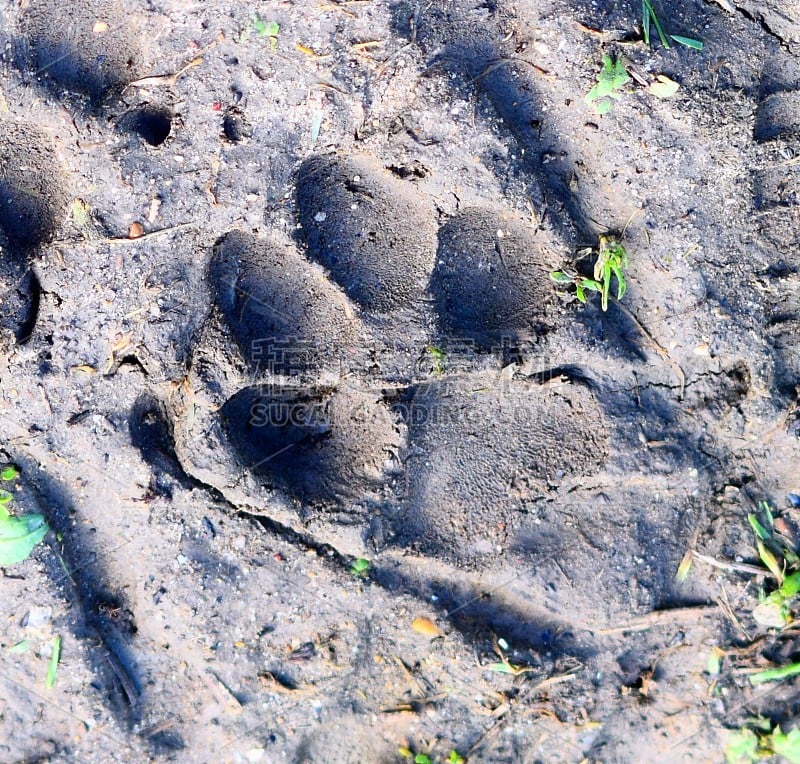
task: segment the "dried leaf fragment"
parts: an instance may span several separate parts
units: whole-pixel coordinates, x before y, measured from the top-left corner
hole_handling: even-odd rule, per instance
[[[673,97],[679,89],[679,84],[664,75],[658,75],[655,82],[651,83],[648,90],[654,95],[660,98],[664,99]]]
[[[411,628],[418,633],[434,638],[442,635],[440,630],[436,626],[430,619],[423,617],[418,617],[411,623]]]

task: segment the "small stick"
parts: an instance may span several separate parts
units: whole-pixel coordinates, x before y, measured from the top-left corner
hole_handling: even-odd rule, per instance
[[[587,626],[588,630],[600,635],[611,635],[631,631],[644,631],[660,625],[669,625],[677,621],[695,621],[714,614],[718,611],[718,606],[701,606],[652,611],[638,620],[625,625],[603,629],[594,629]]]
[[[99,240],[103,243],[112,243],[116,244],[123,243],[131,243],[141,241],[141,240],[157,236],[177,230],[180,230],[192,227],[196,224],[193,223],[185,223],[171,226],[145,233],[135,238],[124,237],[116,238],[110,238]]]
[[[758,577],[765,577],[771,575],[768,571],[760,567],[743,563],[727,563],[705,555],[693,551],[693,557],[698,561],[720,569],[736,572],[746,573]]]
[[[192,60],[177,72],[171,74],[148,76],[131,82],[125,87],[144,87],[161,85],[166,86],[174,85],[180,76],[188,70],[201,64],[203,60],[202,56],[198,56]]]
[[[100,635],[101,645],[105,648],[106,658],[122,688],[130,706],[135,708],[139,694],[127,671],[111,650],[102,635]]]

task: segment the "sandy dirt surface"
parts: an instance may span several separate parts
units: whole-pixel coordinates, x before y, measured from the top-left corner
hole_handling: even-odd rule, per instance
[[[797,540],[800,442],[800,4],[795,0],[678,0],[653,6],[667,33],[703,41],[702,49],[642,40],[641,3],[573,0],[291,0],[260,2],[2,0],[0,14],[0,466],[15,465],[3,483],[14,514],[41,513],[52,530],[26,560],[4,568],[0,586],[0,761],[7,762],[665,762],[722,762],[729,735],[759,714],[788,731],[799,707],[795,679],[752,687],[750,673],[798,659],[791,600],[781,618],[766,616],[758,595],[777,586],[758,555],[749,513],[769,528],[767,547],[790,564]],[[559,268],[588,278],[602,237],[614,235],[628,251],[627,292],[604,311],[595,292],[584,306],[548,275]],[[586,101],[607,53],[630,74],[605,114]],[[680,86],[669,99],[650,92],[659,75]],[[54,683],[45,681],[56,637],[62,645]]]

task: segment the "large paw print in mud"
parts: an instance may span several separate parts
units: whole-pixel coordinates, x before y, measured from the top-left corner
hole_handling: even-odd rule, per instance
[[[583,309],[565,302],[547,275],[603,232],[598,219],[622,229],[636,207],[649,200],[649,219],[674,218],[673,207],[688,209],[677,225],[633,222],[627,236],[693,252],[688,219],[722,260],[731,247],[721,225],[729,215],[726,196],[708,197],[709,177],[661,202],[655,154],[647,154],[649,112],[639,113],[642,154],[631,167],[596,149],[615,129],[587,119],[568,98],[563,109],[546,110],[563,96],[545,69],[519,56],[527,47],[511,12],[443,3],[424,12],[397,2],[389,25],[428,57],[426,77],[382,104],[380,75],[351,152],[299,148],[299,133],[249,125],[239,82],[212,139],[224,142],[200,197],[229,210],[237,193],[256,197],[260,141],[287,141],[270,157],[265,224],[217,215],[209,234],[198,221],[196,170],[174,173],[168,155],[179,147],[181,164],[197,142],[175,117],[182,101],[129,96],[124,105],[109,98],[146,73],[147,45],[117,4],[80,3],[81,22],[62,33],[47,22],[58,2],[31,0],[19,13],[21,59],[47,92],[77,108],[107,110],[123,175],[137,194],[149,194],[153,178],[169,178],[168,188],[148,200],[148,216],[168,215],[173,229],[197,228],[178,243],[210,254],[201,289],[191,259],[154,246],[148,263],[137,256],[126,267],[141,268],[141,299],[153,291],[166,293],[140,331],[145,340],[131,363],[175,381],[190,358],[188,378],[168,395],[178,458],[188,473],[230,499],[352,554],[421,555],[476,569],[529,562],[548,581],[555,565],[596,593],[619,589],[628,598],[626,570],[616,586],[586,575],[595,557],[646,559],[637,596],[652,606],[670,591],[663,572],[675,564],[691,525],[677,493],[650,514],[629,511],[663,488],[666,474],[697,481],[697,458],[688,449],[659,451],[648,444],[681,437],[700,443],[703,430],[675,407],[683,385],[673,370],[682,366],[690,379],[685,408],[715,416],[737,404],[749,385],[739,359],[709,373],[691,354],[676,362],[634,316],[654,293],[678,315],[704,305],[683,341],[706,352],[719,320],[705,306],[708,287],[697,265],[673,264],[674,279],[633,260],[631,311]],[[17,342],[30,336],[41,290],[31,264],[55,234],[69,204],[57,150],[48,134],[22,120],[2,121],[0,225],[5,233],[1,327]],[[753,143],[767,153],[797,132],[797,102],[790,75],[777,70],[758,95]],[[765,222],[758,234],[784,247],[793,228],[768,221],[793,207],[781,164],[755,173],[756,204]],[[787,387],[794,350],[785,335],[794,325],[791,311],[773,330],[781,344],[780,384]],[[696,160],[673,158],[666,172],[691,176],[681,163],[715,166],[699,141]],[[94,220],[117,242],[123,222],[109,209]],[[721,289],[734,307],[743,294],[722,263]],[[465,104],[478,118],[460,146]],[[178,75],[141,79],[145,85],[175,87]],[[265,81],[263,70],[253,65],[251,95]],[[221,66],[237,66],[238,58],[224,52]],[[556,595],[555,608],[581,607]],[[209,297],[214,310],[206,321],[201,306]],[[683,330],[670,318],[673,345]],[[189,113],[197,132],[210,126]],[[143,311],[132,304],[124,320]]]
[[[537,373],[520,374],[504,360],[504,352],[546,353],[546,335],[565,324],[542,245],[521,220],[486,209],[466,209],[437,229],[433,205],[413,184],[397,180],[373,161],[325,155],[307,158],[297,172],[296,199],[300,228],[297,243],[264,239],[235,230],[216,243],[208,275],[218,315],[217,347],[203,346],[204,372],[248,381],[207,418],[195,418],[179,440],[182,457],[200,465],[198,454],[213,461],[202,475],[223,491],[229,490],[233,474],[246,483],[251,503],[276,486],[320,515],[350,510],[367,522],[378,507],[382,521],[371,523],[383,542],[462,563],[493,561],[515,542],[525,506],[561,484],[594,475],[605,463],[610,447],[604,414],[587,380],[578,374],[561,377],[546,365]],[[234,338],[245,372],[243,376],[208,361],[222,355],[226,337]]]

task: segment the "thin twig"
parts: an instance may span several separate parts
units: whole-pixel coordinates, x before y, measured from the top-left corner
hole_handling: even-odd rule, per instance
[[[138,87],[161,86],[170,86],[175,84],[179,77],[183,75],[188,70],[197,66],[203,62],[203,56],[198,56],[193,59],[178,71],[171,74],[148,76],[131,82],[125,87]]]
[[[595,629],[587,627],[589,631],[599,635],[611,635],[619,633],[634,631],[644,631],[662,625],[671,625],[677,622],[687,622],[697,621],[718,613],[718,606],[703,605],[703,606],[679,608],[653,611],[636,620],[624,625],[602,629]]]
[[[698,561],[720,569],[736,572],[746,573],[758,577],[765,577],[771,575],[768,571],[763,568],[757,566],[744,563],[727,563],[705,555],[693,551],[693,557]]]

